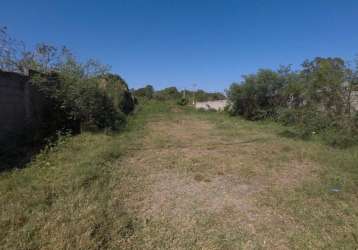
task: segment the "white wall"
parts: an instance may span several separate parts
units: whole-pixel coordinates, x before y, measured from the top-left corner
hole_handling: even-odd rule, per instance
[[[227,100],[218,100],[216,101],[198,102],[195,104],[195,108],[199,109],[203,109],[207,110],[212,109],[219,111],[225,110],[224,109],[227,104]]]

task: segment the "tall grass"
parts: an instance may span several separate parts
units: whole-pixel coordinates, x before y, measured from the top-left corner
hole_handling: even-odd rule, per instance
[[[40,153],[24,169],[16,169],[0,174],[0,245],[5,249],[36,249],[40,248],[63,249],[94,249],[106,247],[114,230],[124,230],[123,235],[127,234],[127,223],[131,224],[130,219],[120,204],[111,200],[111,190],[116,183],[121,181],[121,176],[116,175],[117,162],[121,160],[121,156],[126,154],[128,147],[136,144],[140,145],[140,140],[143,135],[143,127],[150,117],[160,112],[166,111],[167,107],[155,103],[151,105],[143,105],[137,110],[135,115],[129,117],[127,127],[119,133],[107,133],[101,132],[93,133],[87,132],[71,137],[60,137],[57,143],[48,147]],[[124,223],[113,228],[114,223],[121,224],[122,218]]]

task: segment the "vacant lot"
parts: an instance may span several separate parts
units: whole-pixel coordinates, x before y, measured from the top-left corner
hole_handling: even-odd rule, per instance
[[[345,248],[352,249],[358,248],[358,149],[336,150],[315,142],[300,141],[278,136],[286,129],[270,123],[253,123],[215,113],[204,113],[161,103],[147,103],[129,120],[129,127],[120,134],[85,134],[72,138],[65,138],[56,146],[39,155],[26,169],[5,173],[0,176],[0,200],[1,204],[0,245],[5,249],[67,249],[71,248],[92,249],[259,249]]]

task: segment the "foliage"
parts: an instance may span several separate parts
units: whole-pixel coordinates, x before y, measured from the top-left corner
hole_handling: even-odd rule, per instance
[[[314,106],[321,105],[325,112],[333,116],[337,116],[348,110],[345,109],[349,106],[346,102],[346,95],[347,89],[350,85],[346,86],[343,84],[348,83],[350,75],[350,70],[345,65],[344,61],[339,58],[317,58],[311,61],[306,60],[302,65],[303,68],[301,72],[302,77],[305,83],[305,98],[308,106]]]
[[[302,65],[302,70],[295,72],[288,67],[281,67],[278,71],[268,70],[260,70],[255,74],[244,76],[244,80],[240,84],[236,83],[232,84],[227,94],[231,105],[230,112],[234,115],[240,115],[250,120],[270,119],[274,119],[286,125],[293,125],[298,128],[302,137],[307,137],[316,133],[322,133],[326,130],[335,131],[343,130],[352,135],[357,132],[357,126],[352,116],[353,112],[351,105],[351,97],[357,81],[357,72],[349,68],[341,58],[320,58],[318,57],[310,61],[306,60]],[[340,140],[334,140],[338,143],[329,143],[338,145]],[[337,136],[343,135],[342,133],[337,133]]]
[[[177,104],[181,106],[184,106],[188,104],[189,102],[187,98],[182,97],[182,98],[177,101]]]
[[[18,72],[22,70],[21,69],[22,59],[26,58],[26,55],[24,51],[24,46],[23,42],[20,42],[14,39],[10,36],[9,36],[7,31],[7,27],[0,26],[0,69],[6,71]],[[21,59],[19,58],[22,57]]]
[[[143,97],[148,99],[152,99],[154,94],[154,89],[152,85],[147,85],[143,88],[140,88],[134,91],[134,95],[138,97],[142,97],[143,99]]]
[[[333,147],[340,148],[347,148],[357,144],[358,138],[358,137],[355,133],[351,133],[350,131],[339,129],[332,128],[324,131],[322,137],[325,143]]]
[[[188,91],[188,95],[194,97],[196,101],[200,102],[209,101],[222,100],[227,98],[221,93],[219,92],[208,92],[199,89],[199,90],[191,92],[192,91]]]
[[[137,89],[133,91],[136,97],[148,99],[154,99],[162,101],[166,101],[171,100],[175,101],[181,105],[186,105],[194,101],[208,101],[221,100],[226,99],[225,95],[219,92],[207,92],[203,90],[192,91],[184,89],[185,90],[180,91],[175,87],[170,87],[160,90],[155,91],[152,85],[146,85],[145,87]]]
[[[101,129],[108,128],[114,130],[119,129],[125,122],[125,114],[129,114],[133,109],[136,101],[129,91],[126,83],[120,76],[109,73],[109,67],[93,59],[88,60],[84,62],[79,62],[75,57],[70,50],[65,47],[58,48],[54,46],[42,43],[38,44],[32,51],[20,48],[18,42],[8,36],[5,27],[0,30],[0,69],[10,71],[30,74],[31,80],[55,105],[53,108],[54,113],[62,114],[57,117],[55,122],[59,124],[64,124],[63,120],[72,121],[77,121],[81,123],[82,128],[96,128]]]
[[[57,103],[57,109],[63,110],[67,114],[67,119],[81,122],[83,128],[100,129],[109,128],[113,130],[119,129],[126,121],[124,113],[129,113],[133,108],[134,104],[131,96],[126,96],[130,93],[126,89],[125,84],[120,91],[120,83],[116,80],[112,82],[108,80],[108,76],[106,75],[99,77],[79,78],[74,75],[69,75],[58,73],[53,81],[49,81],[47,77],[33,77],[33,82],[49,97]]]
[[[275,116],[276,112],[276,107],[284,103],[285,99],[282,93],[282,89],[285,83],[285,78],[281,73],[270,70],[259,70],[258,74],[255,74],[244,76],[244,81],[240,84],[232,84],[228,92],[229,99],[232,104],[232,110],[233,114],[241,115],[250,120],[256,120]]]
[[[107,73],[107,74],[100,76],[99,79],[100,83],[100,87],[104,89],[108,96],[113,99],[114,105],[114,106],[119,108],[123,113],[127,114],[131,113],[134,109],[136,102],[137,102],[135,98],[131,93],[128,88],[128,86],[126,82],[118,75]]]
[[[181,94],[176,87],[169,87],[155,92],[154,94],[154,98],[157,100],[162,100],[160,101],[169,100],[178,100],[182,96]]]

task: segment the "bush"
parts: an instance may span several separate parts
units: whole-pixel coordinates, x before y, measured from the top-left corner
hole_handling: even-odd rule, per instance
[[[134,106],[134,102],[125,83],[120,81],[119,78],[113,75],[108,75],[92,77],[86,77],[80,78],[72,74],[65,74],[61,72],[49,74],[45,74],[33,73],[32,80],[47,97],[51,99],[57,104],[55,110],[59,110],[64,113],[67,121],[77,121],[81,123],[81,129],[103,129],[108,128],[113,130],[117,130],[125,124],[126,119],[124,114],[130,112]],[[63,115],[58,117],[63,119]],[[58,119],[57,123],[61,123]]]
[[[299,130],[298,134],[303,138],[307,138],[314,134],[318,134],[327,129],[335,127],[336,125],[325,113],[318,111],[314,109],[304,108],[293,109],[289,108],[284,108],[279,110],[277,118],[277,121],[287,126],[295,126]]]
[[[240,115],[250,120],[274,119],[285,125],[294,125],[298,131],[296,134],[301,137],[307,138],[314,134],[322,133],[328,131],[327,139],[330,139],[329,145],[349,145],[355,140],[350,138],[358,128],[358,115],[351,116],[351,101],[352,91],[358,83],[358,73],[349,68],[341,58],[316,58],[310,61],[306,60],[302,65],[302,71],[292,72],[289,67],[281,67],[278,71],[266,70],[260,70],[255,74],[245,76],[243,81],[239,84],[235,83],[231,85],[227,94],[231,105],[230,113],[234,115]],[[339,131],[346,131],[344,134]]]
[[[288,125],[293,125],[298,123],[299,119],[299,113],[300,111],[296,109],[284,108],[282,108],[278,110],[277,115],[277,121],[287,126]]]
[[[107,72],[107,74],[97,77],[100,82],[100,87],[104,89],[107,95],[113,100],[114,104],[115,107],[119,108],[122,113],[127,114],[131,113],[134,109],[136,103],[136,99],[135,98],[129,90],[128,87],[127,83],[118,75],[112,74],[108,74]]]
[[[103,90],[98,88],[95,84],[89,88],[84,88],[80,95],[78,99],[77,110],[78,114],[83,125],[82,126],[83,128],[102,129],[108,128],[113,130],[117,130],[123,126],[126,120],[124,113],[120,110],[120,106],[115,106],[113,99]]]
[[[358,142],[357,132],[356,129],[349,126],[345,127],[340,126],[341,124],[333,120],[325,114],[321,112],[302,108],[303,109],[283,109],[279,112],[278,121],[285,125],[291,125],[295,127],[285,131],[280,134],[285,137],[294,138],[298,138],[307,139],[313,135],[317,135],[328,145],[338,148],[346,148],[357,144]]]
[[[293,109],[288,108],[284,109],[280,109],[278,113],[277,120],[285,125],[294,125],[300,127],[308,132],[314,132],[318,133],[320,131],[331,127],[335,125],[333,120],[324,113],[314,109],[305,108]]]
[[[188,103],[188,99],[185,98],[181,98],[181,99],[177,101],[177,104],[181,106],[186,106]]]
[[[149,99],[152,99],[154,94],[154,89],[152,85],[147,85],[143,88],[140,88],[134,91],[134,95],[138,97]]]
[[[356,134],[357,133],[352,133],[349,131],[333,129],[329,129],[323,132],[322,136],[323,140],[326,144],[336,148],[347,148],[358,144],[358,138]]]
[[[250,120],[257,120],[275,117],[278,106],[279,107],[285,102],[284,97],[281,92],[286,80],[284,76],[282,76],[280,72],[276,72],[271,70],[259,70],[259,73],[255,74],[244,76],[244,81],[240,84],[232,84],[228,92],[229,101],[233,104],[232,111],[234,114],[241,115]]]
[[[180,92],[178,91],[176,87],[169,87],[162,90],[154,92],[153,98],[157,100],[163,101],[172,100],[177,100],[182,97],[181,96]]]
[[[203,90],[199,89],[200,90],[194,91],[185,90],[186,94],[190,96],[195,96],[195,100],[199,102],[210,101],[221,100],[226,99],[225,95],[219,92],[207,92]]]
[[[358,129],[358,112],[357,112],[353,115],[352,119],[353,125],[355,128],[356,129]]]

